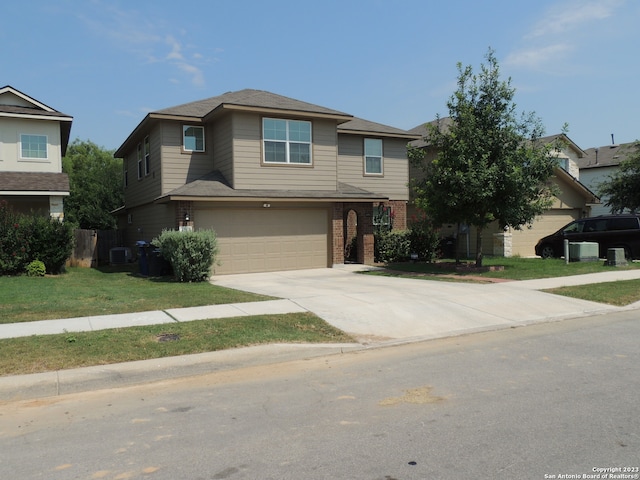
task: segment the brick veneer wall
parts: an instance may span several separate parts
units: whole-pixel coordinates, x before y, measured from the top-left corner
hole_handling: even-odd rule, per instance
[[[344,221],[343,203],[335,203],[333,207],[331,224],[332,228],[332,264],[343,264],[345,260],[344,255]]]
[[[387,203],[392,207],[393,219],[393,230],[403,230],[407,229],[407,201],[395,201],[393,200]]]
[[[193,211],[192,206],[193,206],[191,201],[179,201],[176,210],[176,220],[175,218],[177,228],[185,226],[194,226]],[[189,215],[189,221],[185,221],[185,215]]]

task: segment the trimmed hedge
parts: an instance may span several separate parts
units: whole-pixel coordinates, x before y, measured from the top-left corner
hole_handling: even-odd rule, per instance
[[[218,251],[216,234],[213,230],[200,230],[192,232],[185,232],[165,230],[161,235],[153,239],[151,244],[159,248],[162,256],[170,262],[176,279],[181,282],[198,282],[207,281],[211,275],[211,268],[215,262]]]
[[[439,232],[426,217],[417,218],[413,217],[409,222],[409,229],[400,231],[398,230],[379,230],[374,233],[374,257],[376,262],[385,263],[406,261],[410,259],[412,254],[417,254],[419,260],[430,262],[434,261],[439,255]]]

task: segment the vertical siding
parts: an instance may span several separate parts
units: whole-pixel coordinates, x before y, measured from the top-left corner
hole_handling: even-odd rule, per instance
[[[182,153],[182,122],[165,122],[161,124],[162,140],[162,194],[166,193],[185,184],[195,180],[210,172],[214,169],[213,158],[213,145],[212,125],[205,125],[205,153]]]
[[[364,136],[348,134],[338,135],[338,181],[346,183],[385,196],[393,200],[409,200],[408,184],[409,178],[409,163],[407,157],[406,140],[383,138],[383,176],[364,175]]]
[[[234,187],[240,189],[268,189],[329,190],[334,191],[337,186],[337,170],[336,125],[335,121],[325,120],[312,120],[312,166],[284,165],[262,165],[262,146],[261,135],[262,117],[256,114],[244,113],[234,113],[233,129],[234,181]]]

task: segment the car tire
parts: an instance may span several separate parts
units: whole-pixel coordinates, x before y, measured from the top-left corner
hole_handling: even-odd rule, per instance
[[[541,249],[541,255],[540,255],[543,259],[554,258],[556,257],[555,251],[553,247],[550,245],[543,245]]]

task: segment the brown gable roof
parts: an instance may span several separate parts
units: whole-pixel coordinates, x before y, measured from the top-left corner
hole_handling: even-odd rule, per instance
[[[152,113],[163,115],[189,116],[203,118],[209,115],[219,108],[246,107],[254,109],[264,109],[283,110],[343,117],[345,121],[353,116],[346,113],[283,96],[261,90],[245,89],[240,91],[230,92],[217,96],[160,110]]]
[[[69,193],[70,189],[68,175],[65,173],[50,173],[28,172],[0,172],[0,193],[12,191],[48,192]]]

